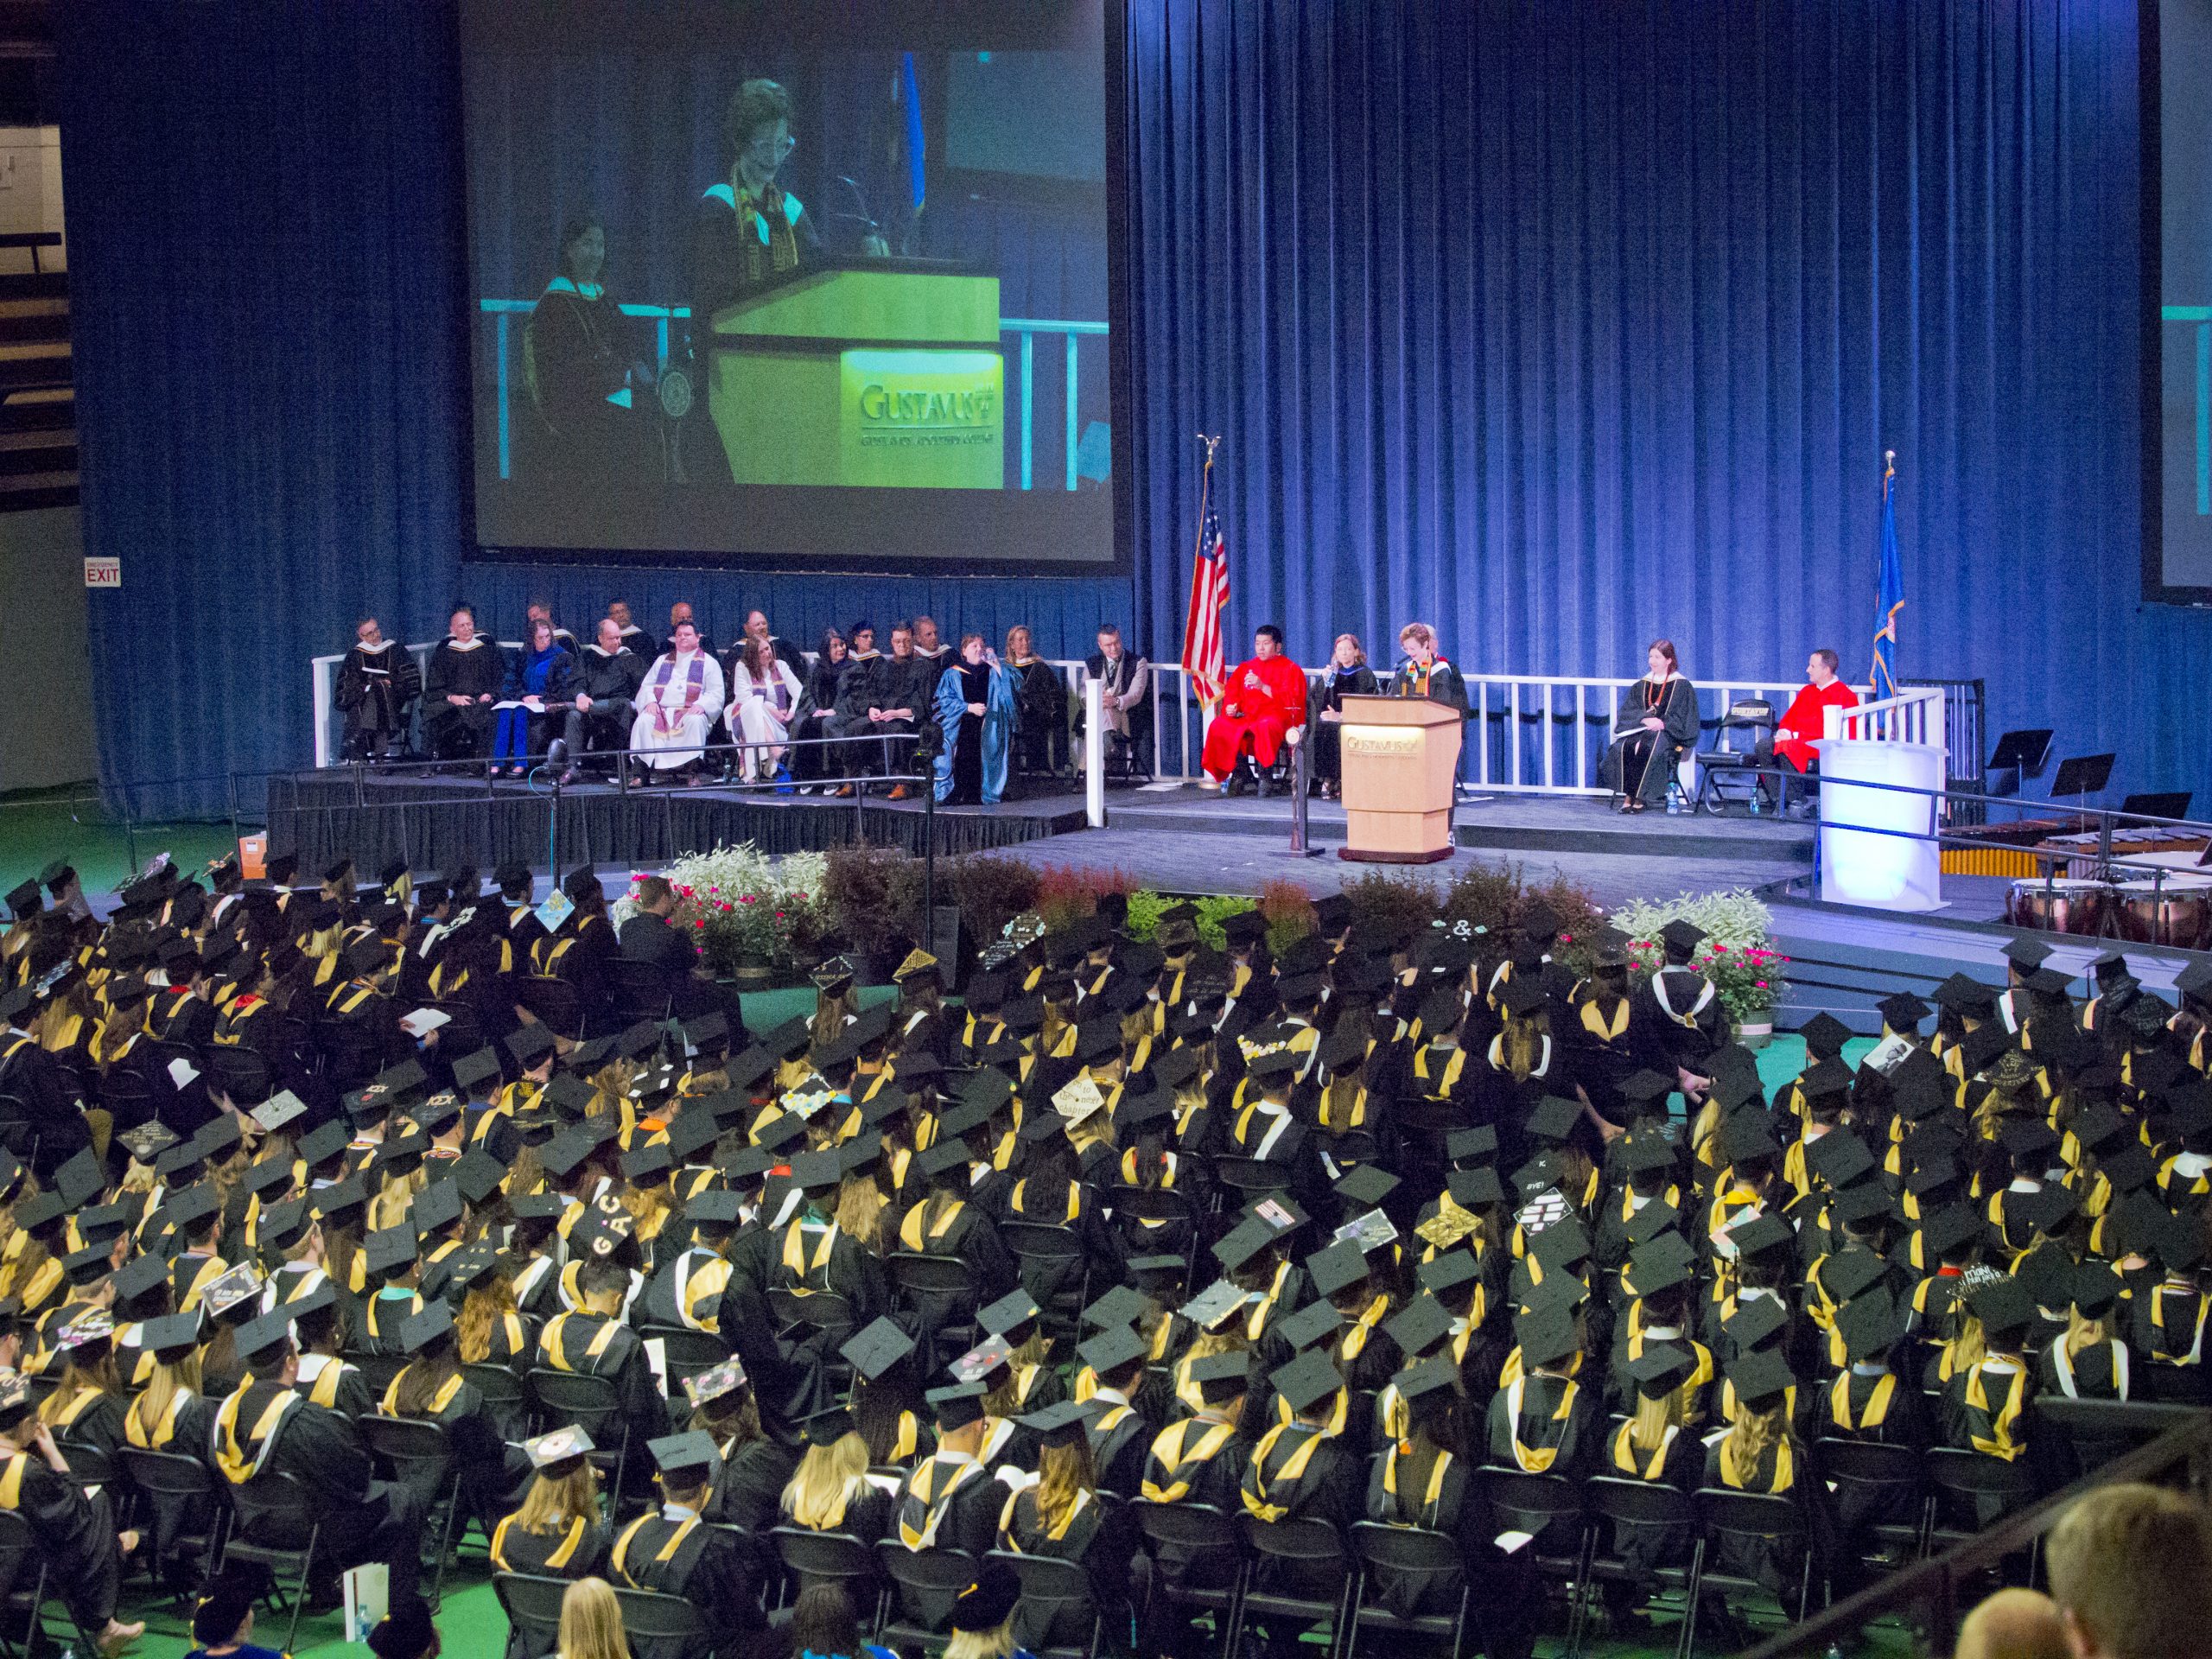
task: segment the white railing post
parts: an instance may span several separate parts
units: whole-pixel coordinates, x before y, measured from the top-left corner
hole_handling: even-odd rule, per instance
[[[311,676],[314,726],[315,766],[319,769],[331,766],[330,728],[334,709],[334,666],[340,660],[337,656],[317,657],[311,661]]]
[[[1106,826],[1103,785],[1104,732],[1103,678],[1085,678],[1083,687],[1084,717],[1084,771],[1086,820],[1090,828],[1100,829]]]

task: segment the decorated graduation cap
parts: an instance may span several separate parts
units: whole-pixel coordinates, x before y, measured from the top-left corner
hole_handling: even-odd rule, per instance
[[[1214,1331],[1245,1306],[1248,1294],[1226,1278],[1216,1281],[1179,1309],[1180,1316],[1203,1329]]]
[[[549,1479],[560,1479],[580,1470],[583,1460],[596,1448],[588,1433],[582,1427],[570,1425],[522,1442],[522,1446],[535,1472]]]
[[[250,1115],[257,1126],[265,1132],[273,1134],[283,1130],[306,1114],[306,1103],[290,1090],[283,1090],[271,1096],[269,1100],[252,1109]]]
[[[747,1385],[748,1379],[741,1361],[734,1356],[683,1380],[683,1386],[687,1399],[695,1408],[704,1407],[733,1395]]]
[[[961,1382],[981,1382],[1010,1363],[1013,1349],[1003,1337],[993,1335],[954,1360],[947,1369],[955,1380]]]

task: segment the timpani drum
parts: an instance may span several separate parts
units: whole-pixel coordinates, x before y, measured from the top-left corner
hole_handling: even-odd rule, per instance
[[[2209,934],[2212,934],[2212,878],[2190,873],[2156,881],[2134,880],[2116,884],[2114,901],[2122,937],[2133,942],[2195,950],[2202,948]]]
[[[2071,934],[2098,936],[2115,917],[2113,888],[2111,884],[2085,880],[2065,879],[2050,880],[2023,880],[2013,881],[2006,906],[2006,920],[2012,925]]]

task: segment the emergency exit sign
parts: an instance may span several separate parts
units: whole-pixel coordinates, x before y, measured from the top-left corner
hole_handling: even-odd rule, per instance
[[[121,585],[120,556],[86,556],[84,560],[84,581],[87,588],[119,589]]]

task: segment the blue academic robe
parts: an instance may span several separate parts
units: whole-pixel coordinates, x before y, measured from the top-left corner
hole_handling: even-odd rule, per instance
[[[995,804],[1002,798],[1007,778],[1010,732],[1017,718],[1015,679],[1003,663],[991,664],[982,732],[982,787],[984,802]],[[935,696],[935,708],[944,738],[933,766],[935,798],[942,803],[953,788],[953,758],[963,722],[970,719],[957,664],[940,676]]]

